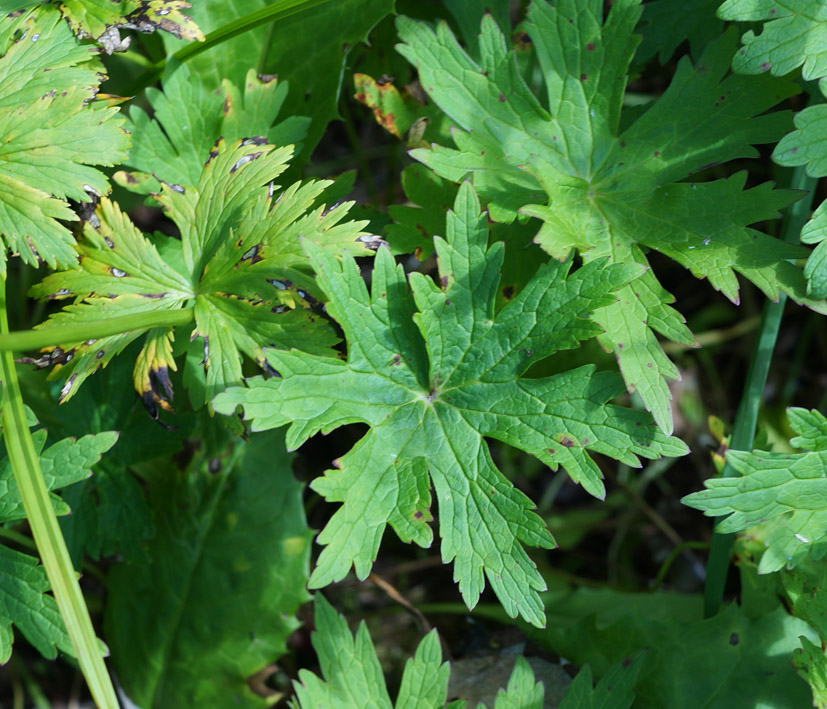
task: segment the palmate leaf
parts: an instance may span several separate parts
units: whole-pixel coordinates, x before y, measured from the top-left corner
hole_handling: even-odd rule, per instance
[[[684,57],[667,92],[627,128],[621,113],[627,70],[639,39],[632,33],[641,12],[638,0],[615,1],[604,24],[601,0],[563,0],[555,5],[537,0],[530,6],[526,27],[542,68],[547,94],[542,103],[527,87],[498,27],[490,17],[483,19],[479,61],[465,53],[445,23],[435,29],[400,17],[401,52],[418,68],[423,88],[461,129],[453,133],[457,150],[439,146],[411,151],[412,155],[448,179],[458,181],[468,176],[489,204],[493,219],[509,221],[520,211],[545,222],[535,240],[554,257],[562,259],[576,248],[586,261],[608,257],[610,262],[647,264],[645,251],[650,248],[668,255],[737,303],[738,299],[737,271],[751,280],[772,300],[781,292],[822,311],[824,303],[807,298],[802,271],[786,260],[806,255],[806,251],[748,228],[748,224],[775,217],[794,195],[774,190],[767,184],[744,191],[745,174],[714,182],[676,182],[715,163],[758,154],[752,145],[776,140],[788,127],[789,113],[760,114],[797,90],[792,84],[770,76],[726,76],[736,40],[731,32],[709,45],[695,66]],[[679,374],[658,343],[654,333],[684,344],[695,343],[680,314],[668,305],[674,300],[649,269],[640,276],[618,292],[618,302],[595,312],[595,319],[605,330],[600,344],[616,354],[629,391],[637,391],[666,433],[673,429],[667,380]]]
[[[784,573],[782,577],[785,591],[792,605],[792,614],[810,624],[817,632],[821,643],[817,644],[804,636],[800,636],[801,646],[793,652],[793,664],[802,678],[810,685],[813,695],[813,706],[822,709],[827,706],[827,653],[824,648],[824,644],[827,639],[827,590],[824,565],[820,564],[808,569],[797,569]]]
[[[827,552],[827,419],[816,410],[792,408],[788,410],[790,426],[799,436],[791,440],[791,445],[806,451],[798,454],[764,452],[728,451],[727,459],[741,476],[705,480],[706,490],[687,495],[682,501],[689,506],[703,511],[708,516],[728,516],[717,525],[721,533],[737,532],[766,522],[765,550],[759,563],[759,573],[766,573],[798,565],[807,558],[821,559]]]
[[[184,334],[201,341],[189,350],[185,377],[194,406],[200,406],[221,390],[242,380],[242,354],[267,369],[264,347],[294,348],[320,354],[337,341],[330,327],[311,312],[313,281],[302,268],[307,263],[298,239],[303,235],[339,252],[344,248],[359,256],[371,253],[359,239],[365,222],[343,222],[352,203],[343,203],[329,210],[315,205],[329,180],[292,184],[273,201],[274,180],[283,172],[292,153],[292,146],[276,149],[262,138],[250,138],[227,145],[219,140],[202,171],[197,186],[164,183],[157,199],[180,229],[181,238],[142,235],[116,204],[104,199],[84,229],[79,268],[51,274],[31,291],[40,298],[76,298],[76,302],[51,317],[42,327],[157,311],[194,307],[195,329]],[[44,358],[60,365],[59,374],[68,378],[60,398],[65,401],[92,372],[107,363],[137,337],[146,337],[135,367],[135,385],[147,408],[157,415],[157,408],[169,409],[172,390],[168,371],[175,369],[174,328],[137,329],[93,341],[65,343]]]
[[[0,24],[0,132],[0,229],[2,248],[0,255],[0,278],[6,275],[6,249],[19,254],[25,262],[36,266],[41,259],[52,267],[68,267],[76,262],[72,234],[57,220],[70,221],[77,219],[65,199],[88,202],[92,193],[103,194],[109,191],[107,179],[94,165],[112,165],[125,158],[130,136],[122,129],[117,109],[102,107],[92,101],[105,74],[93,48],[81,44],[73,35],[55,7],[47,6],[27,12],[16,18],[4,18]]]
[[[570,476],[596,497],[605,495],[600,473],[588,450],[606,454],[632,465],[639,465],[638,457],[685,454],[685,445],[660,433],[647,415],[604,403],[621,393],[623,384],[612,373],[596,373],[591,365],[539,380],[519,376],[533,363],[599,333],[587,314],[617,297],[612,292],[639,271],[634,267],[592,263],[566,278],[571,263],[546,265],[496,317],[493,312],[503,254],[501,242],[488,249],[486,220],[472,187],[464,183],[448,220],[447,241],[437,239],[441,288],[419,273],[411,276],[412,295],[386,247],[378,251],[370,296],[352,258],[346,254],[342,263],[308,240],[305,246],[329,300],[328,311],[342,326],[348,343],[348,362],[296,352],[268,352],[268,359],[281,378],[248,380],[249,389],[234,387],[214,400],[216,410],[229,415],[241,404],[255,431],[289,424],[287,447],[294,449],[311,436],[359,420],[373,428],[312,487],[327,499],[344,503],[318,537],[324,548],[310,582],[314,588],[342,579],[353,565],[359,578],[367,577],[388,523],[404,541],[431,545],[431,481],[438,501],[443,561],[455,563],[455,576],[468,607],[475,606],[487,577],[508,613],[540,626],[545,618],[537,592],[546,586],[521,544],[553,548],[553,539],[527,497],[513,487],[494,465],[483,437],[495,438],[527,451],[555,469],[562,464]]]
[[[133,144],[125,164],[135,168],[138,172],[118,172],[113,176],[116,182],[127,189],[144,194],[160,191],[159,180],[171,183],[193,185],[198,184],[204,165],[204,158],[220,136],[228,144],[251,135],[266,136],[269,143],[276,145],[294,145],[297,151],[307,131],[308,118],[291,116],[274,125],[288,92],[288,84],[273,76],[260,76],[250,68],[241,89],[228,80],[224,80],[220,92],[208,86],[199,74],[191,72],[187,64],[170,66],[162,82],[163,91],[148,87],[146,94],[153,111],[152,118],[138,105],[131,108],[127,127],[132,135]]]
[[[59,650],[74,655],[74,650],[53,597],[47,593],[49,585],[45,572],[36,558],[0,545],[0,665],[5,664],[11,656],[14,634],[12,628],[13,624],[44,657],[54,660]],[[70,485],[91,475],[91,469],[114,444],[118,436],[113,432],[62,439],[43,450],[46,439],[46,430],[40,429],[33,434],[36,451],[39,456],[47,489],[54,490]],[[4,450],[0,458],[0,523],[25,519],[22,501]],[[53,492],[50,497],[56,513],[66,515],[70,508]]]

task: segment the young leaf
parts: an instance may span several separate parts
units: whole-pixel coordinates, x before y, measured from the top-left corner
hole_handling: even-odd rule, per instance
[[[77,302],[48,319],[43,328],[115,317],[193,308],[195,326],[190,339],[201,338],[199,349],[188,361],[188,369],[201,369],[202,376],[184,374],[194,405],[199,406],[230,385],[242,382],[242,354],[267,369],[264,347],[296,348],[320,354],[336,341],[330,328],[311,312],[313,282],[300,268],[306,261],[299,242],[300,234],[340,251],[344,248],[359,256],[371,253],[359,239],[364,222],[342,222],[353,203],[343,203],[326,211],[323,205],[315,206],[329,180],[292,184],[273,202],[274,180],[285,170],[293,148],[275,148],[262,138],[250,138],[227,145],[219,140],[202,171],[197,186],[164,183],[157,199],[180,229],[181,239],[159,235],[149,238],[141,234],[119,207],[105,198],[85,227],[78,269],[51,274],[31,292],[36,296],[55,299],[75,297]],[[172,388],[168,371],[174,368],[174,327],[136,327],[124,333],[95,340],[66,343],[47,358],[62,365],[58,371],[68,379],[60,400],[69,398],[83,380],[143,334],[147,339],[135,365],[135,385],[149,411],[157,415],[158,409],[171,409]]]
[[[59,651],[75,656],[74,650],[53,597],[47,594],[49,587],[45,572],[34,557],[0,546],[0,665],[7,663],[11,657],[13,640],[13,624],[36,649],[47,659],[54,659]]]
[[[76,262],[72,234],[57,220],[68,221],[78,220],[65,199],[88,202],[92,195],[109,192],[107,178],[92,165],[110,166],[125,158],[130,136],[122,129],[117,109],[102,107],[93,100],[105,75],[94,49],[76,40],[54,6],[41,6],[16,18],[4,18],[0,26],[0,132],[3,136],[0,146],[0,277],[6,277],[6,248],[20,255],[25,262],[36,266],[42,260],[52,267],[72,267]]]
[[[531,667],[524,657],[518,657],[506,689],[500,689],[496,697],[494,709],[543,709],[544,690],[543,684],[539,682],[535,683],[533,671]]]
[[[424,89],[461,129],[453,132],[457,150],[439,146],[411,151],[413,156],[450,180],[459,181],[470,175],[480,194],[490,201],[491,218],[510,222],[518,211],[544,221],[536,240],[554,257],[561,259],[577,249],[586,261],[607,257],[613,263],[647,264],[646,249],[661,251],[738,303],[737,272],[749,278],[772,300],[782,291],[816,309],[826,310],[824,303],[808,299],[801,271],[786,260],[806,256],[806,251],[748,228],[748,224],[775,217],[794,195],[773,190],[769,183],[744,191],[745,173],[720,181],[696,183],[676,182],[713,164],[758,154],[752,145],[774,141],[787,129],[789,113],[759,115],[798,89],[792,84],[770,76],[726,76],[736,40],[732,31],[709,45],[695,66],[684,57],[666,93],[628,127],[621,113],[627,71],[639,39],[632,33],[641,12],[638,0],[615,1],[604,24],[601,0],[563,0],[555,5],[536,0],[529,9],[526,29],[533,42],[545,80],[548,108],[529,91],[499,29],[490,17],[483,19],[479,62],[464,52],[445,23],[435,29],[400,17],[401,53],[417,66]],[[665,433],[673,430],[667,381],[679,374],[656,340],[655,333],[689,346],[695,343],[680,314],[668,305],[675,299],[662,287],[650,269],[619,291],[617,301],[593,314],[604,330],[600,344],[616,354],[629,391],[637,391]]]
[[[254,436],[249,444],[238,446],[228,460],[220,458],[182,473],[177,468],[156,470],[150,482],[150,502],[155,514],[157,534],[147,546],[148,559],[128,561],[115,566],[110,575],[105,627],[113,664],[125,691],[139,707],[236,707],[264,709],[268,702],[252,692],[246,680],[286,652],[286,638],[299,625],[292,613],[308,598],[305,588],[311,540],[301,502],[301,487],[293,477],[281,434]],[[224,467],[215,472],[215,461]]]
[[[788,414],[791,428],[799,435],[790,444],[807,452],[796,454],[763,452],[729,451],[726,458],[741,476],[706,480],[704,484],[707,489],[684,497],[682,503],[703,511],[708,516],[729,516],[718,524],[717,530],[722,533],[738,532],[768,521],[769,531],[765,540],[766,549],[759,563],[759,573],[768,573],[787,566],[795,567],[808,557],[820,559],[827,553],[827,443],[827,419],[816,410],[790,408]]]
[[[186,64],[169,67],[162,82],[163,92],[150,87],[145,93],[153,110],[152,118],[140,107],[132,106],[127,127],[133,137],[133,144],[125,164],[139,171],[131,173],[120,171],[114,175],[115,181],[127,189],[144,194],[160,191],[159,181],[187,185],[197,185],[204,166],[204,159],[220,136],[228,144],[251,135],[267,136],[268,142],[275,145],[298,145],[305,135],[309,119],[294,115],[274,125],[288,91],[288,82],[279,82],[276,76],[259,76],[252,68],[248,71],[242,92],[234,83],[224,80],[221,91],[210,90],[198,73],[192,73]]]
[[[287,446],[293,450],[313,435],[357,420],[370,424],[372,430],[322,478],[311,486],[328,500],[344,503],[318,538],[324,548],[310,582],[316,588],[343,578],[353,564],[360,579],[368,576],[387,523],[407,542],[431,545],[431,481],[438,501],[443,561],[455,563],[455,576],[468,607],[476,605],[486,576],[509,614],[541,626],[544,615],[537,592],[546,586],[521,543],[552,549],[555,543],[531,504],[495,467],[483,438],[491,437],[530,452],[555,470],[560,465],[591,494],[603,498],[602,474],[587,451],[601,452],[636,467],[638,456],[684,455],[685,445],[658,432],[647,415],[605,403],[623,391],[617,376],[587,366],[540,380],[520,377],[531,364],[596,335],[600,329],[587,319],[591,311],[614,300],[613,292],[638,271],[632,267],[593,262],[566,278],[571,262],[547,265],[497,314],[492,313],[503,255],[501,242],[488,249],[486,220],[472,187],[463,184],[448,220],[447,240],[436,239],[441,288],[420,273],[411,275],[412,298],[402,273],[385,247],[378,252],[370,296],[352,258],[346,254],[342,263],[308,240],[305,247],[329,301],[328,312],[341,324],[348,342],[348,362],[296,352],[267,354],[281,378],[248,380],[249,389],[233,388],[215,399],[216,410],[230,415],[241,404],[255,431],[289,424]]]
[[[558,709],[627,709],[632,706],[635,696],[634,687],[645,658],[646,652],[638,652],[633,659],[626,658],[612,667],[605,673],[596,687],[593,684],[591,667],[587,664],[579,670]]]

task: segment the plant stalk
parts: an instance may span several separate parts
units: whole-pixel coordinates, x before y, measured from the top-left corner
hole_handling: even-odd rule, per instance
[[[747,374],[745,387],[736,414],[729,446],[730,450],[751,450],[753,442],[759,410],[786,301],[786,295],[781,293],[777,302],[766,301],[764,308],[759,333],[753,352]],[[735,534],[723,534],[714,532],[707,564],[707,574],[704,592],[704,617],[708,618],[718,613],[721,607]],[[807,190],[807,195],[789,207],[782,224],[781,237],[789,243],[797,243],[802,229],[810,213],[817,178],[808,177],[804,166],[794,167],[790,187],[794,189]],[[722,473],[723,478],[737,475],[735,469],[727,462]]]
[[[80,667],[97,706],[103,709],[119,709],[118,701],[103,659],[104,654],[95,633],[78,580],[44,481],[40,463],[27,422],[13,357],[11,351],[2,351],[0,355],[0,377],[2,381],[2,413],[3,437],[14,476],[37,548],[59,610],[76,653]],[[0,336],[8,335],[5,281],[0,284]]]
[[[8,326],[0,332],[0,351],[24,351],[59,345],[82,342],[120,334],[135,330],[143,330],[158,327],[171,327],[188,324],[194,321],[194,308],[159,311],[114,317],[103,321],[87,322],[19,332],[8,332]]]

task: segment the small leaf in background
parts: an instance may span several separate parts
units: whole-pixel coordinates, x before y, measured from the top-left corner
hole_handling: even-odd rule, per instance
[[[789,114],[764,112],[798,90],[792,83],[770,76],[727,76],[737,37],[732,30],[710,43],[695,65],[683,57],[667,91],[626,127],[622,113],[627,73],[639,39],[633,32],[642,10],[637,0],[614,3],[604,23],[602,1],[563,0],[555,5],[539,0],[531,4],[525,26],[538,58],[547,94],[542,101],[529,89],[500,29],[488,15],[483,19],[478,59],[465,52],[445,23],[432,27],[400,17],[401,53],[418,68],[421,86],[459,128],[452,133],[456,149],[435,145],[411,154],[451,182],[471,178],[495,221],[511,221],[521,212],[544,222],[535,239],[555,258],[564,259],[574,249],[586,260],[608,257],[611,262],[648,265],[646,251],[652,248],[672,258],[737,303],[740,296],[736,272],[748,278],[773,300],[783,291],[795,300],[824,313],[826,304],[807,295],[803,272],[787,260],[806,256],[807,251],[748,228],[757,221],[775,218],[795,195],[773,189],[769,182],[745,191],[745,172],[722,180],[687,183],[686,177],[736,158],[757,156],[754,144],[774,142],[789,128]],[[599,342],[616,355],[629,392],[637,392],[666,434],[673,430],[668,381],[680,375],[657,341],[656,334],[689,346],[696,344],[680,313],[669,306],[674,300],[649,269],[619,292],[617,301],[593,314],[604,330]]]
[[[750,617],[734,603],[713,618],[701,619],[701,597],[681,594],[644,592],[629,595],[604,590],[598,613],[590,612],[579,595],[594,595],[581,589],[557,601],[557,621],[544,630],[530,629],[530,637],[544,648],[557,653],[577,665],[589,664],[595,676],[602,679],[642,651],[641,663],[634,686],[634,707],[644,709],[698,709],[728,709],[745,705],[792,709],[807,706],[811,698],[807,686],[796,674],[789,660],[793,650],[800,646],[799,635],[816,641],[817,637],[805,621],[793,617],[777,600],[773,611],[756,618]],[[696,600],[694,617],[674,616],[675,603]],[[612,596],[624,596],[624,607],[612,607]],[[618,705],[610,698],[607,703],[597,705],[612,709]]]
[[[684,504],[703,511],[708,516],[728,516],[718,524],[717,530],[722,533],[738,532],[760,524],[765,526],[765,550],[759,563],[759,573],[766,573],[796,566],[806,559],[822,559],[827,553],[827,419],[816,410],[793,408],[788,410],[790,426],[799,435],[790,441],[793,447],[804,449],[803,453],[777,453],[761,451],[727,451],[727,459],[739,475],[735,477],[715,478],[705,481],[706,490],[683,497]]]
[[[267,707],[269,702],[251,691],[246,680],[286,652],[286,638],[299,625],[293,614],[305,599],[311,534],[305,521],[300,486],[293,477],[281,433],[254,435],[246,446],[238,444],[228,459],[217,459],[186,471],[159,467],[151,473],[149,499],[158,533],[147,545],[148,559],[121,562],[111,570],[105,630],[119,680],[130,699],[142,707]]]
[[[401,270],[384,247],[377,255],[370,296],[351,256],[345,254],[342,263],[309,241],[306,247],[322,288],[330,299],[327,310],[342,326],[348,343],[348,362],[294,352],[267,354],[281,378],[248,380],[249,389],[232,388],[215,399],[215,410],[230,415],[240,404],[255,431],[290,424],[287,445],[293,450],[318,431],[327,432],[346,423],[363,420],[373,428],[312,487],[330,501],[344,502],[317,540],[325,546],[310,582],[316,588],[342,579],[354,565],[359,579],[368,576],[387,523],[405,540],[427,548],[433,540],[430,486],[434,485],[439,512],[443,562],[455,562],[454,575],[467,606],[474,608],[487,578],[508,614],[541,626],[545,621],[538,592],[546,586],[521,544],[552,548],[555,542],[528,500],[495,466],[483,437],[495,438],[531,453],[555,470],[562,464],[569,476],[598,498],[605,495],[601,472],[587,451],[600,452],[637,467],[640,456],[683,455],[687,450],[681,441],[663,435],[645,414],[605,403],[622,392],[622,384],[613,373],[596,373],[591,365],[539,380],[520,377],[530,365],[560,350],[571,349],[600,331],[588,318],[593,309],[613,301],[613,292],[638,272],[633,268],[595,262],[569,275],[571,262],[546,264],[515,298],[495,316],[493,309],[504,252],[501,243],[489,248],[486,220],[472,187],[465,182],[449,215],[446,240],[436,239],[441,286],[419,273],[410,277],[411,294]]]
[[[627,709],[632,706],[635,696],[634,688],[647,652],[638,652],[634,656],[627,658],[611,667],[603,676],[597,686],[593,685],[591,668],[588,664],[584,665],[577,674],[563,700],[559,705],[559,709]]]
[[[827,580],[824,565],[813,566],[809,568],[799,568],[782,574],[784,589],[792,605],[792,615],[809,623],[817,632],[821,641],[819,645],[804,636],[800,638],[802,646],[793,652],[793,663],[800,675],[811,687],[813,694],[813,706],[823,709],[827,706],[827,655],[824,648],[827,641]]]
[[[13,19],[5,18],[0,27],[0,127],[3,138],[0,142],[0,277],[6,278],[6,249],[20,255],[26,263],[36,266],[41,260],[51,267],[71,267],[77,262],[71,232],[60,222],[77,220],[66,199],[89,203],[93,196],[109,192],[107,178],[93,165],[112,166],[125,158],[130,141],[116,108],[109,108],[93,100],[105,75],[95,49],[78,41],[73,35],[55,6],[40,6]]]
[[[344,221],[353,203],[343,202],[328,209],[318,202],[331,180],[297,182],[278,194],[274,180],[283,173],[292,154],[291,146],[276,149],[263,138],[247,138],[228,145],[219,140],[203,166],[196,186],[165,182],[156,198],[180,230],[181,238],[142,234],[117,205],[104,198],[84,228],[84,238],[78,247],[82,262],[77,269],[53,273],[32,289],[33,296],[51,299],[76,298],[76,303],[53,315],[42,327],[161,311],[194,308],[195,328],[137,328],[121,334],[82,342],[67,342],[45,358],[60,365],[53,374],[67,378],[60,400],[68,400],[84,380],[143,334],[146,338],[134,368],[135,387],[152,416],[157,417],[159,409],[171,410],[172,388],[169,373],[176,368],[173,344],[177,338],[193,341],[183,378],[196,409],[225,388],[242,381],[242,355],[267,369],[264,347],[296,348],[316,353],[324,352],[337,341],[329,325],[313,311],[315,284],[304,268],[306,261],[299,237],[315,240],[331,249],[365,255],[372,253],[359,239],[364,222]]]
[[[153,111],[152,118],[139,106],[131,106],[127,126],[132,136],[133,144],[125,164],[139,172],[117,171],[113,179],[124,188],[143,194],[160,192],[159,180],[172,184],[197,185],[203,171],[205,159],[219,137],[229,144],[249,136],[266,136],[269,143],[279,147],[290,145],[299,146],[305,135],[309,119],[291,115],[274,125],[288,92],[288,84],[274,76],[260,76],[251,68],[240,88],[226,79],[218,91],[208,85],[199,74],[192,72],[188,64],[170,64],[162,81],[162,91],[149,87],[145,93]]]
[[[307,162],[329,122],[339,117],[337,105],[347,62],[353,48],[366,41],[370,30],[394,8],[394,0],[337,0],[315,7],[303,8],[295,14],[251,30],[189,60],[188,64],[193,72],[200,76],[206,87],[217,87],[225,78],[241,87],[248,70],[253,66],[264,72],[277,75],[292,87],[283,107],[283,115],[309,117],[310,123],[302,150],[297,150],[294,167],[301,167]],[[269,0],[199,0],[192,9],[193,19],[204,32],[210,32],[270,4]],[[184,46],[181,42],[165,35],[164,41],[168,52],[174,52]]]
[[[47,594],[49,587],[45,572],[35,557],[12,550],[0,544],[0,666],[11,659],[13,639],[13,624],[46,659],[54,659],[59,651],[75,656],[74,650],[53,597]]]

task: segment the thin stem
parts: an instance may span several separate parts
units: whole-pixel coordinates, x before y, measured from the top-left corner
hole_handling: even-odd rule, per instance
[[[207,34],[204,42],[192,42],[172,55],[173,59],[182,63],[234,37],[264,24],[286,18],[330,1],[331,0],[277,0],[265,7],[243,16]],[[168,59],[167,57],[153,65],[151,69],[142,75],[127,88],[124,95],[135,96],[158,79],[165,69]]]
[[[766,301],[758,336],[749,366],[744,391],[736,414],[729,446],[730,450],[751,450],[761,402],[787,296],[781,293],[777,302]],[[721,607],[735,534],[723,534],[714,532],[707,564],[707,577],[704,592],[704,616],[710,617],[718,613]],[[781,233],[782,238],[789,243],[797,243],[803,226],[810,212],[817,179],[807,175],[804,166],[794,168],[790,188],[808,191],[805,197],[790,206],[784,218]],[[721,476],[730,478],[737,473],[728,461]]]
[[[59,610],[74,648],[80,666],[96,704],[103,709],[118,709],[118,701],[103,659],[103,653],[97,639],[72,562],[58,523],[43,476],[39,460],[28,425],[12,353],[4,350],[0,355],[0,377],[3,383],[2,400],[2,419],[4,440],[14,476],[37,548]],[[8,335],[5,282],[0,282],[0,334]]]
[[[0,334],[0,351],[24,351],[59,345],[98,339],[136,330],[142,330],[157,327],[170,327],[188,324],[194,321],[194,308],[158,311],[115,317],[102,321],[92,321],[19,332],[8,332],[8,328]]]

